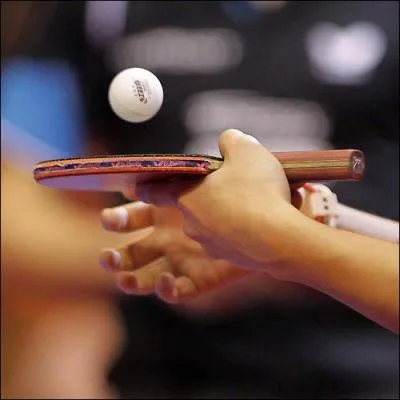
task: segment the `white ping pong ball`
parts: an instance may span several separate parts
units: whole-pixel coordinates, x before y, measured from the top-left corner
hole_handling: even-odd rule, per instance
[[[159,80],[154,74],[147,70],[140,68],[129,68],[116,75],[109,86],[108,99],[111,107],[116,115],[127,122],[138,123],[146,121],[152,118],[158,113],[163,101],[163,89]]]

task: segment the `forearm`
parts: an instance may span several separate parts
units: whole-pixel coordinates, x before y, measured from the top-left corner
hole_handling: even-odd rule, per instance
[[[329,295],[392,331],[399,332],[399,268],[398,245],[384,241],[344,231],[333,229],[319,223],[300,218],[296,237],[295,232],[291,232],[294,247],[288,253],[289,263],[293,266],[290,270],[289,279],[298,283],[304,284]]]
[[[101,248],[117,242],[118,238],[101,230],[100,224],[97,213],[75,207],[68,200],[63,200],[59,193],[37,186],[32,179],[11,169],[7,171],[2,170],[2,189],[1,203],[3,212],[1,221],[2,245],[2,274],[6,275],[8,279],[16,279],[19,285],[30,282],[58,289],[62,287],[77,288],[114,290],[112,277],[98,267],[98,253]]]

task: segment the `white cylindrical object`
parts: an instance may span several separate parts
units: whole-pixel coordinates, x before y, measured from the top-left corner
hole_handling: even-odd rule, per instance
[[[371,237],[395,243],[399,243],[399,222],[384,218],[351,208],[342,204],[338,204],[337,211],[338,217],[337,228],[349,231]]]

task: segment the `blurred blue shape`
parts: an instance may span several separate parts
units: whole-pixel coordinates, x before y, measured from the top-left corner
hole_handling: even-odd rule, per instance
[[[42,61],[26,58],[12,59],[2,67],[1,88],[2,142],[6,149],[17,151],[19,146],[25,152],[28,145],[31,152],[39,152],[43,155],[45,147],[52,153],[45,157],[52,158],[56,153],[67,157],[81,154],[84,147],[85,142],[84,131],[85,126],[81,93],[77,79],[73,69],[63,62],[54,60]],[[9,129],[5,129],[4,124],[8,124]]]
[[[72,154],[63,152],[54,147],[50,146],[44,142],[36,138],[29,133],[19,128],[3,118],[1,120],[1,154],[2,158],[12,160],[14,163],[18,163],[19,168],[31,171],[37,162],[53,159],[70,158]]]

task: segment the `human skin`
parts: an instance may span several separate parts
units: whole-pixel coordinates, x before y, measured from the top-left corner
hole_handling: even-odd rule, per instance
[[[225,161],[223,167],[201,180],[189,182],[151,183],[137,185],[135,195],[145,203],[161,207],[174,207],[182,213],[182,235],[194,241],[192,253],[200,251],[206,256],[207,264],[203,261],[201,269],[194,266],[200,261],[193,256],[190,268],[190,257],[180,251],[173,254],[183,257],[183,261],[171,261],[171,255],[149,266],[150,261],[164,254],[151,238],[138,243],[127,252],[119,252],[122,256],[120,264],[114,263],[115,270],[146,266],[152,269],[151,277],[156,293],[166,301],[175,302],[191,293],[202,292],[203,288],[218,287],[251,271],[266,273],[278,280],[302,284],[327,294],[340,301],[390,330],[399,333],[399,269],[398,244],[327,227],[306,217],[291,204],[290,188],[282,168],[273,155],[253,138],[235,130],[228,130],[220,136],[220,149]],[[145,278],[126,273],[118,277],[122,287],[130,282],[133,293]],[[142,223],[139,217],[135,223],[142,226],[151,225],[148,220],[145,224],[146,206],[139,204],[133,207],[142,207]],[[115,253],[107,251],[103,254],[103,262],[108,257],[108,264],[112,264],[110,256],[114,254],[114,261],[119,261]],[[152,253],[147,250],[151,247],[159,249]],[[143,269],[139,268],[135,274],[143,274]],[[187,265],[177,269],[176,264]],[[103,212],[103,220],[108,218]]]
[[[121,242],[121,238],[102,231],[98,223],[99,206],[83,205],[84,195],[79,195],[79,202],[69,194],[45,188],[36,184],[29,173],[21,169],[19,163],[3,159],[1,170],[2,191],[1,196],[1,226],[2,248],[1,255],[1,378],[2,398],[111,398],[115,396],[106,379],[108,371],[121,350],[124,338],[124,333],[117,306],[117,292],[112,278],[96,267],[98,249],[112,242],[114,246]],[[99,326],[102,334],[98,334]]]

